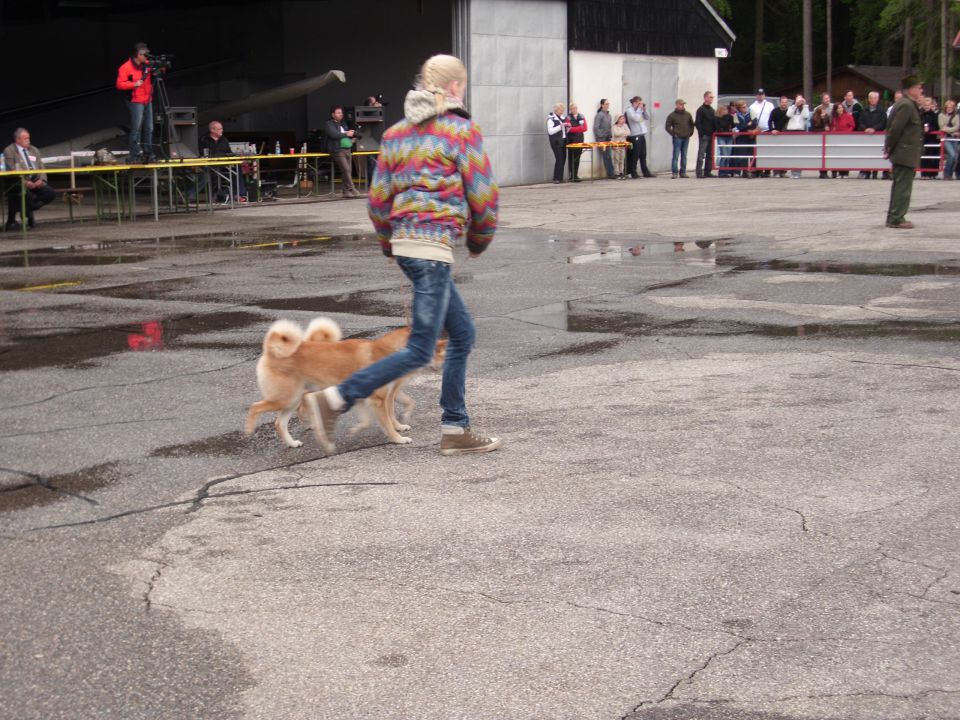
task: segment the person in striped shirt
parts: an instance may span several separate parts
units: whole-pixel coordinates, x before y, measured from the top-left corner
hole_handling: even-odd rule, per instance
[[[495,451],[502,441],[472,431],[465,401],[465,383],[467,359],[475,338],[475,325],[453,279],[454,243],[463,236],[470,257],[479,258],[493,238],[497,227],[498,191],[484,147],[481,133],[464,108],[463,100],[467,87],[467,69],[457,57],[437,54],[424,62],[416,88],[405,97],[404,118],[384,133],[375,176],[369,195],[369,214],[385,255],[395,261],[413,285],[412,328],[407,347],[358,372],[340,384],[314,394],[317,407],[314,430],[326,453],[334,452],[336,419],[357,401],[367,397],[379,388],[430,363],[442,330],[448,335],[441,390],[441,455]]]

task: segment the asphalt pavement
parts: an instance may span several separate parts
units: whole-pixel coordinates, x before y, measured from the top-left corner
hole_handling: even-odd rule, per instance
[[[333,317],[349,337],[371,337],[403,323],[409,288],[375,243],[362,200],[270,204],[101,225],[42,221],[34,233],[0,235],[0,719],[138,718],[750,720],[960,720],[960,357],[960,182],[916,181],[910,232],[884,228],[889,182],[853,179],[658,179],[505,188],[498,237],[479,260],[458,251],[454,276],[479,328],[466,383],[473,428],[504,439],[500,451],[471,457],[439,456],[438,375],[427,371],[407,386],[417,403],[410,445],[391,445],[376,426],[351,435],[348,415],[331,458],[296,419],[290,425],[302,448],[285,448],[266,416],[250,438],[241,432],[248,405],[259,399],[254,371],[264,333],[273,320]]]

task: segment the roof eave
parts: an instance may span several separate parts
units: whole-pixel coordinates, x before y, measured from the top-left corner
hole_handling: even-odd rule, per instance
[[[736,36],[725,22],[716,11],[708,0],[700,0],[701,4],[707,9],[719,26],[720,26],[730,39],[731,46],[736,41]]]

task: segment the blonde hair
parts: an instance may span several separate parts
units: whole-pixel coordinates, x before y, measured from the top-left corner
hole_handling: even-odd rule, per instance
[[[418,87],[433,94],[435,99],[438,113],[444,112],[445,108],[446,89],[453,82],[458,81],[466,86],[467,71],[465,66],[461,60],[454,56],[441,54],[430,57],[423,65],[417,83]]]
[[[566,107],[564,103],[560,102],[554,104],[553,108],[553,112],[559,115]]]

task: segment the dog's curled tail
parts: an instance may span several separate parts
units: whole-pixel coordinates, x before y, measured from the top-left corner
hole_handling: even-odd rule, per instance
[[[340,327],[334,320],[324,317],[319,317],[312,320],[309,324],[306,331],[305,340],[313,342],[339,342],[342,338],[342,332]]]
[[[265,337],[263,347],[264,353],[279,358],[286,358],[291,356],[299,347],[304,340],[303,330],[294,322],[287,320],[278,320],[272,324]]]

